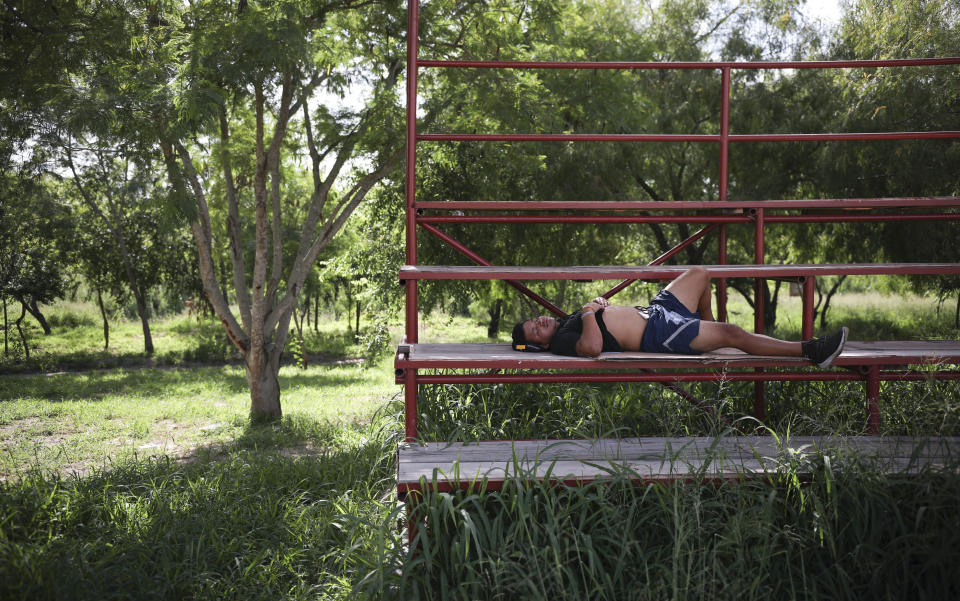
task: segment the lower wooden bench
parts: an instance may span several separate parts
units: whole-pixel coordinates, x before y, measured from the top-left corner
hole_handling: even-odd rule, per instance
[[[701,355],[680,355],[631,352],[602,354],[596,358],[571,357],[542,353],[523,353],[512,350],[509,344],[400,344],[396,357],[397,383],[405,386],[406,437],[409,442],[417,438],[417,391],[420,384],[516,383],[561,382],[664,382],[676,388],[677,382],[716,381],[864,381],[866,390],[867,424],[869,433],[878,435],[880,426],[879,393],[881,380],[892,381],[960,378],[959,371],[927,368],[921,371],[906,369],[911,366],[947,366],[960,364],[960,340],[938,341],[850,341],[829,370],[819,370],[802,358],[769,357],[749,355],[735,349],[723,349]],[[758,418],[762,417],[763,405],[754,408]],[[496,373],[501,370],[515,370],[515,373]],[[777,371],[761,371],[766,368],[777,368]],[[419,373],[425,369],[439,373]]]
[[[662,482],[693,478],[700,480],[736,480],[774,474],[788,466],[791,473],[808,474],[809,459],[819,456],[855,455],[871,462],[871,467],[892,474],[907,474],[960,461],[960,437],[794,437],[780,439],[770,436],[732,436],[726,437],[631,438],[627,439],[515,441],[489,441],[470,443],[404,443],[399,446],[397,456],[398,492],[402,498],[427,486],[440,491],[447,491],[482,482],[487,490],[498,490],[512,477],[579,484],[620,475],[641,482]]]

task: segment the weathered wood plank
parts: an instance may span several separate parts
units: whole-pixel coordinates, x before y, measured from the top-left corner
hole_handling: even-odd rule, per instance
[[[484,478],[496,482],[515,474],[559,480],[590,480],[606,477],[622,469],[635,477],[649,479],[671,479],[697,474],[712,477],[728,478],[774,471],[785,461],[798,461],[820,455],[852,454],[873,460],[878,468],[891,473],[910,472],[960,459],[960,437],[934,437],[925,439],[909,437],[794,437],[784,440],[767,437],[746,436],[717,438],[700,437],[541,441],[489,441],[473,443],[452,443],[404,444],[398,448],[398,481],[402,489],[417,485],[420,479],[467,482]]]
[[[403,265],[398,276],[402,280],[425,279],[470,279],[565,280],[646,279],[655,280],[666,280],[675,278],[691,267],[687,265],[627,266],[598,265],[594,266],[495,266]],[[706,265],[713,278],[789,278],[849,275],[960,274],[960,263],[863,263],[857,264],[731,265]]]
[[[514,351],[509,344],[452,343],[442,344],[421,343],[401,345],[396,367],[479,368],[510,367],[523,369],[630,368],[693,368],[706,367],[801,366],[810,365],[807,360],[800,358],[749,355],[736,349],[726,348],[700,355],[631,352],[603,353],[597,358],[572,357],[543,353],[526,353]],[[849,341],[834,363],[838,365],[900,364],[944,363],[951,364],[960,363],[960,341],[952,340],[935,341]]]

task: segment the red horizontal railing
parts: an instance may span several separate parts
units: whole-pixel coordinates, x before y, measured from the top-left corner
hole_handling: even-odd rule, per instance
[[[850,133],[796,134],[730,134],[725,137],[719,134],[535,134],[531,133],[515,134],[482,134],[448,133],[417,134],[416,141],[460,141],[483,142],[559,142],[563,141],[586,142],[721,142],[725,139],[731,142],[848,141],[904,140],[927,139],[951,139],[960,138],[960,131],[948,131],[916,132],[872,132]]]
[[[764,61],[748,62],[726,61],[709,62],[695,61],[656,62],[646,61],[480,61],[462,60],[418,60],[417,65],[423,67],[456,68],[547,69],[587,70],[596,69],[645,70],[679,69],[683,70],[748,69],[765,69],[769,70],[792,69],[876,68],[881,67],[930,66],[960,64],[960,57],[940,57],[936,58],[817,61]]]
[[[536,223],[540,224],[559,223],[748,223],[754,220],[749,216],[612,216],[589,215],[569,216],[545,216],[490,215],[486,216],[418,216],[418,224],[453,223]],[[891,221],[894,216],[897,221],[907,221],[960,220],[960,213],[925,213],[921,214],[886,215],[881,214],[861,215],[852,214],[797,215],[776,215],[764,217],[767,223],[814,223],[837,222],[876,222]]]
[[[637,210],[652,211],[703,210],[735,211],[743,209],[790,210],[828,209],[863,210],[878,208],[960,208],[960,197],[897,197],[889,198],[791,200],[711,201],[420,201],[415,204],[415,209],[454,210],[491,210],[495,211],[512,210],[558,211],[575,210]]]

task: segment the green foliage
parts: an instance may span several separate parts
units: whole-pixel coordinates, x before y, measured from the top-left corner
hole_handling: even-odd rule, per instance
[[[352,578],[343,561],[355,541],[370,548],[377,544],[367,534],[365,542],[348,540],[337,522],[343,512],[359,517],[375,514],[378,506],[371,500],[382,492],[382,482],[388,477],[393,441],[376,430],[337,429],[317,420],[289,417],[276,426],[249,427],[228,447],[203,451],[187,465],[167,457],[124,462],[79,479],[27,471],[18,484],[0,483],[0,509],[3,515],[0,578],[3,598],[111,598],[130,597],[158,599],[195,598],[300,599],[348,597]],[[317,451],[295,457],[283,453],[292,445]]]
[[[430,599],[521,598],[530,599],[683,599],[726,598],[859,599],[865,596],[935,598],[955,596],[960,581],[951,566],[957,555],[958,529],[943,525],[954,524],[957,517],[953,496],[960,490],[960,479],[953,470],[924,470],[909,483],[879,477],[876,466],[851,456],[814,460],[808,484],[796,486],[794,466],[786,465],[770,484],[756,480],[706,485],[697,480],[666,485],[639,486],[620,476],[581,487],[540,483],[520,473],[498,493],[485,492],[483,482],[454,493],[426,492],[416,505],[415,517],[428,525],[417,530],[417,554],[395,553],[385,567],[375,565],[362,585],[366,592],[389,591],[385,599]]]

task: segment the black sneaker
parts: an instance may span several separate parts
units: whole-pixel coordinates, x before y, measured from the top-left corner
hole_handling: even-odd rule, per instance
[[[848,333],[848,327],[842,327],[840,330],[829,336],[811,339],[802,343],[802,356],[808,359],[819,367],[824,368],[829,367],[833,361],[841,352],[847,339]]]

